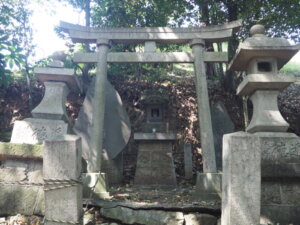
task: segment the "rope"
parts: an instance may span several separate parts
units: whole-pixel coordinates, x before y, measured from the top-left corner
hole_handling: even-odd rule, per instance
[[[78,185],[78,184],[82,184],[81,183],[79,180],[71,179],[44,179],[45,184],[44,189],[44,191],[49,191],[53,190],[62,189]],[[46,188],[45,186],[47,185],[58,185],[58,186]]]
[[[27,182],[21,181],[17,181],[15,182],[0,182],[0,185],[23,185],[38,186],[44,186],[44,183]]]
[[[77,225],[75,224],[80,224],[80,222],[66,221],[61,220],[57,220],[45,218],[44,220],[51,222],[62,223],[68,224],[72,224]]]

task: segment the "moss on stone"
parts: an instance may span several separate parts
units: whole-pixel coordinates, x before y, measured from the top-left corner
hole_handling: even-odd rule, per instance
[[[9,157],[33,158],[42,158],[43,156],[43,149],[42,145],[34,144],[36,145],[28,144],[20,144],[10,143],[0,142],[0,157]]]

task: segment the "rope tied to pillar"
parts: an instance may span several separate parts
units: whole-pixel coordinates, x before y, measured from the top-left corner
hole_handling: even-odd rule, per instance
[[[80,180],[70,179],[44,179],[44,191],[50,191],[54,190],[67,188],[70,187],[75,186],[82,183]],[[47,188],[46,185],[58,185],[56,186]]]
[[[69,221],[59,220],[52,219],[46,218],[44,218],[44,221],[54,222],[58,223],[73,224],[73,225],[80,224],[80,222]]]
[[[44,186],[44,183],[35,182],[21,181],[16,181],[6,182],[0,181],[0,185],[21,185],[36,186]]]

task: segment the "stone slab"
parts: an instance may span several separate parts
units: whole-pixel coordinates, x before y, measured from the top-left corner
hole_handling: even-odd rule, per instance
[[[172,133],[134,133],[134,140],[139,141],[145,141],[158,140],[162,141],[164,140],[168,141],[172,140],[176,140],[176,135]]]
[[[192,158],[193,154],[192,152],[192,148],[191,144],[185,144],[183,145],[184,157],[184,161],[185,177],[187,179],[191,179],[193,176],[193,162]]]
[[[217,223],[217,218],[211,215],[207,214],[194,213],[184,214],[185,225],[216,225]]]
[[[135,202],[123,201],[99,200],[92,200],[90,205],[98,206],[102,208],[113,208],[118,206],[128,208],[135,210],[143,210],[141,209],[148,210],[153,210],[174,211],[181,211],[187,213],[193,212],[197,212],[205,214],[209,214],[217,216],[221,216],[221,210],[220,205],[198,205],[190,204],[182,206],[176,206],[169,204],[158,204],[155,202],[151,204],[140,204],[140,202]]]
[[[105,89],[106,93],[106,97],[105,118],[104,125],[105,127],[104,148],[107,155],[110,159],[114,159],[125,147],[129,139],[131,132],[131,127],[129,118],[123,106],[123,104],[119,95],[109,82],[107,80]],[[89,155],[91,140],[91,132],[93,116],[93,103],[94,89],[95,81],[93,80],[88,90],[82,107],[79,113],[79,115],[73,129],[76,134],[82,138],[83,157],[87,160],[89,159]]]
[[[198,171],[197,176],[196,185],[194,197],[199,200],[204,200],[202,201],[209,200],[219,200],[221,196],[222,192],[222,174],[220,173],[199,173]]]
[[[62,139],[64,135],[68,133],[68,124],[61,120],[52,120],[32,118],[28,118],[21,121],[15,121],[11,139],[11,143],[26,144],[41,144],[45,140],[53,140]]]
[[[244,132],[236,132],[238,133],[226,134],[223,138],[223,161],[222,194],[222,225],[248,225],[259,224],[261,199],[261,151],[260,146],[256,143],[257,138]]]
[[[212,124],[214,139],[215,152],[217,169],[222,171],[222,147],[223,135],[226,134],[234,132],[234,125],[231,119],[223,102],[219,101],[214,104],[211,105],[211,110]]]
[[[108,186],[117,185],[118,185],[122,184],[123,178],[123,156],[122,152],[113,159],[109,159],[105,153],[103,154],[102,158],[101,171],[106,174],[107,182]]]
[[[77,77],[74,73],[74,69],[64,68],[58,68],[48,67],[44,68],[38,67],[34,69],[34,73],[38,78],[41,82],[63,82],[67,84],[71,91],[76,92],[82,92],[82,88],[79,81]]]
[[[81,175],[81,138],[77,136],[73,135],[65,135],[64,139],[58,140],[51,140],[53,141],[48,140],[44,141],[43,171],[44,179],[70,179],[79,180],[79,176]]]
[[[106,208],[102,208],[100,211],[102,216],[120,221],[123,223],[128,224],[154,225],[164,225],[168,224],[177,225],[183,225],[184,221],[184,217],[182,212],[169,212],[157,210],[135,210],[127,208],[116,206],[118,207],[110,208],[111,209]]]
[[[76,182],[70,186],[67,184],[59,182],[55,184],[46,182],[45,185],[45,225],[57,225],[62,223],[54,221],[65,221],[69,223],[82,223],[82,185],[79,181],[79,177],[81,173],[81,141],[80,137],[73,135],[66,135],[63,140],[49,141],[44,141],[43,173],[45,180],[53,179],[58,181],[61,180],[75,180]],[[57,188],[62,186],[66,186],[64,188]]]
[[[282,75],[268,74],[249,74],[249,75],[245,77],[240,85],[238,86],[237,91],[237,95],[242,96],[251,96],[255,90],[282,90],[284,89],[296,81],[296,78],[292,75],[287,76]]]
[[[15,181],[39,183],[43,183],[42,164],[42,160],[22,159],[13,159],[9,159],[1,160],[0,175],[0,181]]]
[[[175,169],[172,154],[172,141],[160,140],[154,141],[139,141],[138,146],[138,151],[136,171],[134,181],[134,185],[141,186],[166,187],[176,187],[176,180]]]
[[[43,187],[31,186],[7,185],[0,185],[0,216],[9,216],[18,214],[27,215],[44,215],[45,210],[44,209],[44,194]]]
[[[43,152],[42,145],[21,144],[9,143],[3,142],[0,142],[0,159],[16,158],[27,159],[25,158],[37,159],[41,159],[43,154]]]
[[[263,132],[259,132],[254,134],[252,134],[260,140],[257,143],[260,145],[262,157],[262,165],[271,164],[300,163],[300,138],[296,135],[292,133]]]
[[[261,208],[261,216],[260,223],[263,224],[275,224],[286,225],[291,224],[295,225],[299,224],[300,206],[299,204],[295,205],[279,205],[273,204],[265,205],[263,204]]]

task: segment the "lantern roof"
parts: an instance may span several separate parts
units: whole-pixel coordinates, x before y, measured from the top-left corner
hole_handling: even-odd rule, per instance
[[[228,70],[237,71],[243,71],[247,70],[247,66],[251,59],[258,57],[275,57],[277,60],[278,69],[282,68],[300,49],[300,44],[295,45],[291,45],[287,39],[281,38],[272,38],[265,35],[265,27],[262,25],[255,25],[251,27],[250,32],[251,37],[247,38],[244,42],[240,44],[233,59],[231,61],[229,65]]]

